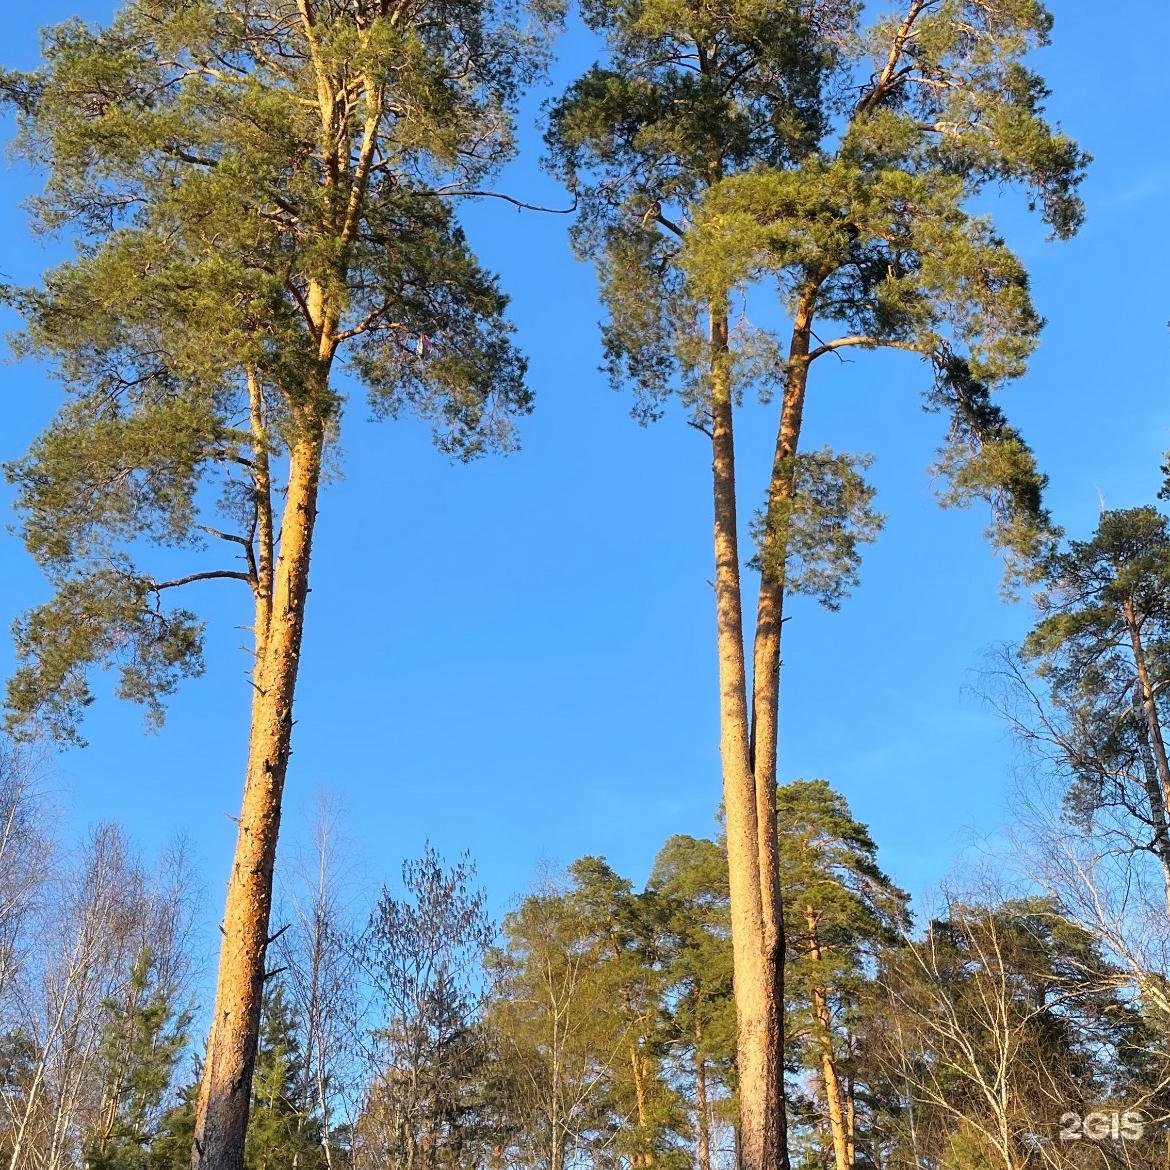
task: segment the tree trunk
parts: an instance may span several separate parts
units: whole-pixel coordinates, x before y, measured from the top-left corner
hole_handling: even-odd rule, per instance
[[[630,1052],[631,1066],[635,1097],[639,1149],[631,1159],[631,1168],[652,1167],[654,1162],[652,1136],[649,1131],[649,1127],[644,1065],[637,1041],[631,1044]]]
[[[713,322],[713,444],[715,448],[716,595],[720,626],[720,672],[724,801],[728,838],[728,863],[731,880],[731,927],[738,1025],[739,1105],[741,1110],[744,1170],[790,1170],[784,1097],[784,920],[776,837],[776,790],[779,714],[780,637],[784,616],[784,550],[774,542],[765,544],[753,642],[751,722],[749,728],[743,645],[743,615],[735,505],[735,450],[730,389],[724,367],[728,336],[726,317]],[[808,374],[814,287],[801,296],[794,327],[768,501],[770,512],[792,495]]]
[[[710,1141],[710,1122],[707,1092],[705,1060],[701,1053],[702,1030],[696,1009],[694,1072],[695,1078],[696,1119],[697,1170],[711,1170]]]
[[[1170,820],[1152,748],[1145,713],[1141,682],[1135,687],[1133,702],[1143,783],[1149,808],[1151,827],[1153,838],[1152,848],[1159,860],[1163,872],[1164,892],[1168,910],[1170,910]]]
[[[836,1170],[851,1170],[853,1162],[850,1152],[849,1127],[845,1113],[843,1088],[838,1072],[832,1040],[832,1022],[827,990],[815,977],[811,996],[821,1063],[830,1133],[833,1147]],[[817,916],[812,906],[806,906],[805,915],[809,931],[809,956],[814,964],[822,963],[822,952],[819,944]]]
[[[315,413],[299,418],[299,433],[290,450],[287,496],[273,576],[268,629],[256,631],[257,654],[246,778],[234,859],[227,892],[214,1010],[197,1105],[192,1170],[243,1170],[243,1152],[249,1112],[250,1090],[258,1038],[281,803],[290,750],[294,693],[300,657],[312,538],[316,516],[324,437],[324,424]]]
[[[710,326],[716,616],[720,699],[720,742],[723,773],[726,838],[728,856],[734,992],[737,1016],[737,1062],[739,1077],[739,1163],[743,1170],[784,1170],[787,1166],[783,1111],[781,998],[774,944],[775,930],[766,923],[761,878],[761,836],[774,836],[774,821],[760,825],[755,778],[751,764],[735,485],[733,406],[727,366],[728,330],[726,312],[713,311]]]
[[[1130,643],[1134,650],[1134,665],[1137,670],[1137,700],[1145,719],[1147,735],[1143,736],[1143,757],[1150,753],[1156,774],[1156,783],[1146,785],[1150,802],[1150,817],[1154,824],[1154,839],[1166,884],[1166,898],[1170,903],[1170,826],[1166,825],[1166,808],[1170,803],[1170,759],[1166,758],[1166,746],[1149,667],[1133,601],[1127,599],[1122,606]]]

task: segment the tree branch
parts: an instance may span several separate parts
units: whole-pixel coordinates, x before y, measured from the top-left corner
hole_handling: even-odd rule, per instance
[[[529,203],[504,193],[485,190],[452,188],[414,191],[410,194],[421,197],[470,197],[499,199],[513,205],[519,210],[529,210],[551,214],[562,215],[572,214],[577,208],[578,201],[575,194],[571,207],[565,208],[554,208]]]
[[[245,547],[249,547],[250,543],[246,538],[237,534],[227,533],[210,526],[202,524],[197,524],[196,527],[209,534],[223,540],[239,544]]]
[[[849,346],[860,346],[870,348],[893,348],[923,356],[927,356],[920,348],[908,342],[904,342],[892,339],[885,340],[865,335],[850,335],[822,344],[807,355],[809,362],[827,354]]]
[[[212,570],[192,574],[162,582],[151,583],[150,589],[156,593],[166,589],[173,588],[199,581],[218,579],[231,579],[243,581],[251,587],[255,587],[255,582],[252,576],[247,573],[231,570]]]

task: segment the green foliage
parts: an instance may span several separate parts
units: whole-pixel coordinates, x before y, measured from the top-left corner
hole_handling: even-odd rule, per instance
[[[177,1065],[186,1047],[193,1012],[175,1009],[173,988],[160,980],[157,960],[149,948],[144,948],[134,963],[124,996],[101,1007],[105,1016],[100,1046],[100,1068],[104,1083],[99,1132],[91,1136],[85,1155],[86,1170],[152,1170],[157,1163],[151,1150],[162,1119],[164,1103],[172,1087]]]
[[[853,817],[847,801],[824,780],[797,780],[777,788],[777,829],[783,885],[789,910],[793,946],[799,948],[808,931],[802,919],[810,907],[818,917],[820,948],[835,955],[848,971],[861,971],[865,953],[896,942],[909,929],[908,895],[897,887],[876,863],[877,847],[867,828]]]
[[[991,505],[992,522],[986,534],[1005,560],[1005,580],[1009,593],[1019,581],[1036,581],[1061,535],[1041,500],[1049,478],[1039,471],[1032,451],[998,406],[991,402],[989,385],[974,378],[969,362],[944,353],[936,363],[936,386],[927,401],[928,408],[949,412],[949,433],[933,469],[944,478],[945,486],[939,497],[946,507],[964,507],[978,499]]]
[[[693,1079],[701,1070],[707,1081],[707,1092],[716,1116],[725,1115],[735,1086],[736,1019],[734,1003],[727,862],[725,849],[718,842],[686,836],[669,837],[657,854],[647,886],[662,905],[665,930],[662,955],[664,986],[673,1049],[690,1055]]]
[[[760,550],[754,563],[766,573],[784,581],[790,592],[814,596],[826,609],[835,610],[859,581],[860,556],[858,545],[875,541],[885,519],[871,507],[875,492],[861,474],[873,463],[870,455],[836,454],[826,447],[816,452],[798,453],[780,473],[793,476],[794,492],[757,517],[754,533]],[[770,563],[776,557],[781,563]]]
[[[104,29],[73,19],[44,32],[42,65],[31,72],[0,72],[0,94],[17,115],[17,150],[45,171],[44,189],[30,204],[35,229],[72,235],[77,254],[46,274],[39,288],[5,290],[25,322],[17,352],[49,363],[69,395],[54,424],[10,468],[28,547],[49,576],[57,596],[17,627],[21,668],[8,698],[13,726],[32,722],[68,738],[91,695],[85,678],[93,668],[122,663],[121,694],[145,704],[154,723],[178,678],[201,670],[201,629],[188,610],[161,606],[160,591],[191,579],[236,578],[260,592],[256,513],[271,504],[288,451],[308,435],[336,439],[344,400],[330,376],[336,358],[357,376],[377,417],[415,415],[431,421],[439,449],[462,460],[514,442],[509,418],[530,408],[524,361],[513,347],[504,294],[471,255],[451,198],[476,186],[513,152],[512,115],[517,93],[542,65],[555,4],[461,0],[413,9],[405,20],[338,3],[317,4],[313,23],[241,0],[127,0]],[[152,546],[163,546],[162,564],[194,564],[164,579],[145,563]],[[244,562],[236,569],[210,559],[207,536]],[[249,377],[259,384],[259,404],[249,398]],[[272,460],[271,489],[259,473]]]
[[[5,1100],[13,1103],[11,1118],[19,1116],[18,1110],[25,1101],[35,1074],[38,1053],[35,1039],[24,1028],[13,1028],[0,1035],[0,1088]],[[0,1156],[11,1162],[15,1137],[13,1124],[8,1116],[0,1119]]]
[[[95,665],[115,665],[118,672],[117,696],[144,704],[151,726],[162,724],[164,699],[175,690],[181,678],[202,674],[201,640],[203,625],[189,609],[163,609],[156,582],[135,573],[127,561],[64,579],[52,599],[19,619],[13,626],[17,653],[22,663],[8,684],[10,708],[31,722],[13,727],[24,734],[46,733],[64,742],[82,743],[76,727],[84,710],[93,700],[88,669]]]
[[[990,501],[993,541],[1008,557],[1010,574],[1049,550],[1052,534],[1032,453],[987,396],[1023,371],[1040,329],[1023,266],[972,203],[989,184],[1016,184],[1062,239],[1077,231],[1083,211],[1077,191],[1088,157],[1044,118],[1045,85],[1024,62],[1048,41],[1052,17],[1035,0],[973,0],[909,5],[906,12],[864,23],[863,7],[843,0],[815,7],[745,1],[684,7],[597,0],[587,9],[591,24],[605,35],[610,60],[584,74],[554,107],[548,139],[552,164],[585,206],[574,236],[579,251],[596,262],[608,316],[604,329],[606,364],[613,382],[634,387],[636,415],[655,419],[676,395],[700,426],[710,418],[713,369],[726,371],[736,401],[746,388],[802,395],[810,363],[845,346],[906,349],[932,362],[936,379],[927,404],[950,414],[950,433],[935,470],[947,479],[944,502]],[[737,328],[722,354],[709,322],[729,313],[738,292],[750,307],[769,284],[778,287],[784,307],[808,315],[814,347],[786,359],[772,330]],[[829,547],[807,586],[834,606],[857,577],[856,543],[839,544],[827,531]],[[760,527],[780,561],[789,517],[764,515]],[[807,508],[826,521],[825,498],[813,492]],[[819,342],[824,323],[837,324],[842,335]]]
[[[265,992],[260,1037],[252,1083],[252,1098],[245,1149],[245,1170],[284,1170],[292,1165],[309,1170],[324,1170],[326,1162],[321,1144],[320,1123],[309,1103],[312,1099],[306,1079],[299,1025],[295,1010],[285,996],[282,983],[276,982]]]
[[[1053,710],[1047,737],[1055,739],[1073,779],[1068,794],[1068,809],[1080,820],[1090,823],[1103,808],[1119,807],[1158,836],[1165,830],[1165,811],[1152,759],[1149,714],[1143,708],[1139,666],[1147,671],[1158,727],[1165,727],[1165,683],[1170,671],[1170,522],[1155,507],[1103,511],[1095,533],[1088,541],[1071,541],[1047,560],[1038,600],[1041,617],[1020,648],[1020,660],[1046,685]]]
[[[165,1113],[160,1122],[159,1128],[149,1148],[148,1170],[188,1170],[194,1138],[196,1105],[198,1086],[197,1080],[181,1089],[177,1104]]]
[[[487,1023],[506,1062],[523,1071],[526,1088],[517,1101],[518,1114],[526,1118],[519,1156],[524,1162],[556,1170],[585,1155],[605,1166],[649,1159],[653,1164],[680,1168],[686,1163],[679,1136],[687,1121],[677,1092],[668,1080],[664,1060],[669,1035],[663,1000],[666,976],[661,961],[664,925],[662,903],[652,891],[640,895],[601,858],[585,857],[570,866],[566,886],[530,895],[503,922],[504,945],[491,957],[495,984]]]
[[[855,819],[845,798],[823,780],[798,780],[777,788],[777,831],[785,916],[785,978],[787,1046],[791,1062],[811,1073],[813,1088],[794,1088],[794,1138],[808,1145],[825,1145],[826,1089],[818,1073],[827,1055],[847,1093],[856,1117],[859,1149],[877,1151],[886,1128],[883,1075],[864,1038],[884,1009],[875,976],[881,957],[900,944],[910,926],[909,897],[878,867],[876,845],[866,827]]]

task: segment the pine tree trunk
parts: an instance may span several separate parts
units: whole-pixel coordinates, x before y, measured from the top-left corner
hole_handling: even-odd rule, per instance
[[[637,1042],[631,1045],[630,1054],[633,1083],[634,1086],[639,1150],[631,1157],[631,1167],[636,1168],[653,1167],[654,1161],[652,1136],[649,1127],[644,1064]]]
[[[696,1116],[697,1170],[711,1170],[710,1135],[710,1119],[707,1092],[705,1058],[701,1055],[702,1039],[702,1030],[696,1009],[694,1070],[695,1080]]]
[[[755,779],[751,765],[735,484],[733,409],[727,367],[727,314],[713,313],[711,324],[712,368],[712,424],[716,614],[719,675],[721,744],[732,935],[734,993],[737,1017],[737,1062],[739,1077],[739,1163],[743,1170],[780,1170],[788,1165],[784,1141],[782,1062],[782,1010],[774,951],[769,949],[761,881],[761,835],[774,835],[774,821],[759,825]]]
[[[1170,804],[1170,762],[1158,713],[1153,686],[1149,671],[1146,651],[1141,638],[1140,628],[1132,601],[1127,599],[1123,604],[1123,611],[1132,646],[1140,691],[1141,704],[1146,720],[1150,747],[1152,751],[1162,792],[1164,806]]]
[[[843,1087],[837,1069],[837,1063],[832,1041],[832,1022],[827,989],[814,979],[811,996],[817,1035],[829,1124],[836,1170],[852,1170],[853,1161],[850,1150],[849,1129],[845,1112]],[[809,958],[816,964],[822,963],[822,951],[819,943],[817,916],[812,906],[807,906],[805,915],[809,930]]]
[[[299,436],[290,450],[288,487],[279,550],[273,569],[269,629],[256,631],[257,657],[246,777],[235,852],[227,894],[214,1009],[197,1106],[192,1170],[242,1170],[252,1074],[258,1039],[281,803],[290,750],[294,694],[301,650],[311,551],[325,431],[319,417],[300,418]]]
[[[772,1048],[769,1059],[777,1069],[780,1097],[776,1121],[777,1167],[788,1170],[787,1121],[783,1097],[784,1033],[784,934],[782,894],[780,889],[776,827],[776,803],[781,640],[785,583],[783,572],[785,550],[766,537],[761,559],[761,573],[753,648],[752,698],[750,744],[758,834],[758,860],[763,928],[763,961],[772,985],[770,994],[777,1007],[777,1023],[769,1038]],[[795,316],[781,416],[768,494],[768,513],[788,500],[795,490],[795,457],[798,449],[807,384],[814,290],[810,287],[801,298]]]

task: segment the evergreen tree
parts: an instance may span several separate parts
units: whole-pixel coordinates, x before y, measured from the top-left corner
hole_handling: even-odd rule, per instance
[[[661,904],[665,928],[663,955],[665,993],[674,1047],[684,1054],[690,1065],[689,1079],[695,1119],[695,1161],[697,1170],[712,1170],[714,1121],[731,1121],[727,1108],[734,1092],[735,1026],[726,851],[718,842],[686,836],[670,837],[656,857],[648,885]]]
[[[195,1129],[199,1076],[196,1068],[196,1079],[179,1090],[177,1103],[164,1114],[160,1121],[158,1129],[149,1147],[147,1170],[189,1170]]]
[[[0,1156],[6,1164],[10,1163],[16,1151],[14,1120],[22,1116],[35,1070],[37,1054],[35,1040],[24,1029],[12,1029],[0,1036],[0,1100],[5,1106],[0,1116]]]
[[[881,526],[864,473],[866,458],[800,446],[810,371],[817,360],[846,349],[888,347],[920,355],[935,373],[928,404],[949,414],[950,430],[939,463],[952,504],[983,497],[992,503],[994,540],[1016,562],[1033,558],[1051,536],[1032,454],[989,395],[1022,370],[1040,329],[1023,267],[970,201],[991,182],[1020,184],[1058,237],[1073,234],[1082,216],[1076,189],[1087,159],[1044,119],[1045,85],[1024,58],[1048,39],[1052,18],[1036,0],[907,0],[901,13],[863,25],[864,6],[837,0],[676,4],[639,0],[589,0],[585,20],[606,39],[607,60],[584,73],[554,108],[549,136],[554,162],[585,209],[573,234],[580,253],[596,261],[606,308],[605,353],[614,381],[633,385],[641,418],[655,418],[675,395],[711,442],[721,739],[738,1030],[743,1170],[772,1170],[787,1163],[782,1085],[784,932],[774,836],[780,644],[785,594],[805,591],[834,608],[856,578],[859,549]],[[734,432],[737,405],[750,388],[780,398],[773,459],[755,528],[760,585],[752,641],[745,646]],[[788,320],[782,333],[732,325],[737,298],[751,306],[778,285]]]
[[[787,984],[789,995],[788,1057],[810,1072],[816,1085],[813,1132],[817,1140],[828,1133],[835,1170],[852,1170],[863,1152],[872,1162],[880,1137],[868,1113],[870,1081],[878,1079],[878,1067],[859,1046],[877,1001],[873,979],[877,958],[909,929],[908,898],[877,865],[875,844],[866,827],[854,818],[845,799],[824,780],[796,781],[778,788],[777,805],[780,866],[785,895]]]
[[[544,1170],[564,1170],[583,1157],[600,1166],[675,1166],[685,1157],[682,1146],[687,1126],[681,1103],[663,1065],[669,1041],[663,1001],[664,977],[660,955],[661,916],[656,896],[640,895],[601,858],[585,857],[569,867],[565,885],[529,895],[503,922],[504,945],[492,956],[493,994],[488,1016],[488,1026],[504,1061],[522,1071],[516,1108],[524,1121],[513,1139],[516,1159]]]
[[[186,1047],[192,1012],[176,1010],[174,988],[159,980],[158,962],[149,947],[143,948],[133,966],[125,995],[103,1005],[104,1021],[100,1045],[100,1055],[103,1086],[97,1132],[89,1136],[85,1157],[86,1170],[145,1170],[149,1165],[149,1148],[155,1136],[180,1057]]]
[[[586,934],[597,938],[601,947],[596,977],[609,989],[614,1002],[615,1045],[620,1046],[625,1059],[615,1060],[609,1080],[609,1107],[615,1118],[611,1155],[633,1167],[679,1166],[684,1125],[680,1097],[668,1077],[665,1063],[671,1035],[665,997],[669,978],[666,967],[669,904],[653,890],[636,893],[630,881],[617,874],[603,858],[591,856],[576,860],[567,870],[572,884],[568,896]]]
[[[477,264],[452,207],[461,194],[477,191],[511,150],[513,101],[543,59],[543,16],[517,0],[297,0],[125,0],[110,24],[98,30],[74,19],[45,32],[39,69],[0,75],[0,91],[18,117],[20,151],[46,171],[44,190],[31,204],[36,229],[74,232],[78,251],[31,289],[7,293],[26,321],[21,352],[53,365],[69,396],[54,423],[8,471],[17,491],[26,545],[49,577],[54,595],[17,624],[18,669],[7,692],[14,722],[71,739],[91,695],[92,669],[116,667],[119,694],[144,704],[153,723],[181,678],[201,672],[202,624],[191,606],[168,604],[174,593],[211,580],[245,586],[255,610],[251,737],[194,1147],[196,1168],[240,1170],[260,1016],[275,856],[322,476],[343,419],[338,364],[345,362],[380,417],[414,414],[433,421],[439,448],[460,459],[512,443],[510,416],[529,409],[530,397],[497,282]]]
[[[277,980],[266,990],[256,1065],[252,1086],[252,1100],[245,1154],[245,1170],[327,1170],[321,1143],[319,1120],[305,1104],[313,1099],[303,1083],[303,1062],[300,1031],[294,1008],[285,996],[283,984]]]
[[[1134,848],[1152,853],[1161,864],[1170,905],[1170,764],[1166,746],[1167,684],[1170,679],[1170,522],[1153,506],[1103,512],[1092,539],[1071,542],[1047,562],[1039,602],[1042,617],[1021,647],[1020,658],[1047,685],[1050,707],[1033,703],[1029,738],[1056,749],[1059,763],[1072,780],[1067,795],[1068,810],[1079,822],[1105,828],[1103,813],[1120,811],[1122,829]],[[1016,679],[1026,686],[1022,671]]]

